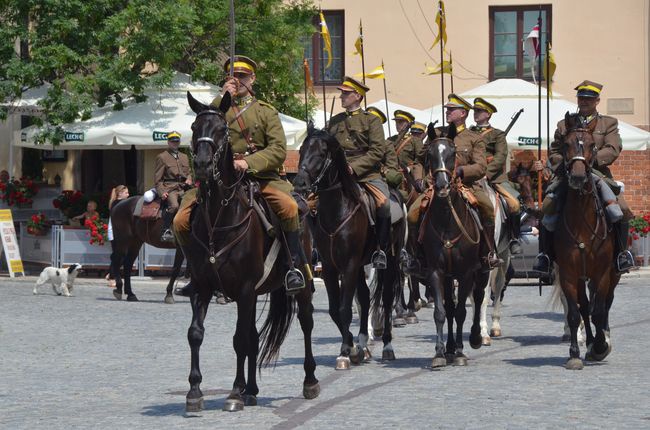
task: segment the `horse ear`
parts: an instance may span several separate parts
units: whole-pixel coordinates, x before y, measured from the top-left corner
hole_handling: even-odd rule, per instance
[[[573,122],[571,113],[568,110],[565,114],[565,126],[566,130],[570,130],[573,126]]]
[[[190,108],[197,114],[201,112],[209,109],[209,106],[206,105],[200,102],[193,97],[189,91],[187,91],[187,98]]]
[[[312,135],[315,129],[315,127],[314,123],[312,119],[310,119],[307,124],[307,136]]]
[[[457,132],[456,128],[454,124],[449,124],[449,125],[447,128],[447,135],[446,137],[453,141],[457,134]]]
[[[223,95],[221,99],[221,102],[219,106],[219,110],[225,114],[230,108],[232,104],[232,97],[230,93],[231,92],[226,91]]]
[[[427,130],[427,134],[429,141],[432,141],[437,138],[434,122],[430,122],[428,125]]]

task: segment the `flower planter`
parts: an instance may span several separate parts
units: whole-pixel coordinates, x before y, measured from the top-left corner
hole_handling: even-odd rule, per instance
[[[642,266],[648,266],[650,263],[650,235],[645,237],[641,237],[632,240],[631,251],[635,258],[635,264]]]

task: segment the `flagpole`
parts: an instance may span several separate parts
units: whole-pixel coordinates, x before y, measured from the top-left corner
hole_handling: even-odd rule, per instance
[[[541,42],[542,26],[542,10],[540,4],[538,19],[539,37],[538,47],[539,47],[537,75],[538,81],[538,160],[541,160],[541,147],[542,141],[541,120],[542,116],[541,93],[541,73],[542,69],[541,48],[539,42]],[[537,188],[538,194],[538,209],[541,209],[542,199],[542,176],[541,171],[538,171],[538,184]]]
[[[547,158],[548,158],[550,142],[550,93],[549,89],[551,88],[550,65],[550,44],[548,40],[548,36],[547,34],[546,49],[546,77],[547,83],[546,92],[547,90],[546,99],[547,130],[547,143],[546,147],[547,153]]]
[[[363,83],[366,84],[365,64],[364,47],[363,33],[362,26],[362,21],[360,18],[360,23],[359,28],[361,44],[361,51],[360,56],[361,54],[362,69]],[[363,98],[364,104],[364,110],[367,109],[367,98],[365,97]]]
[[[453,66],[452,53],[450,50],[450,71],[451,89],[451,93],[454,93],[454,89],[453,72]],[[444,73],[444,63],[443,65],[443,72],[440,73]]]
[[[389,109],[387,93],[386,76],[384,64],[383,59],[381,64],[383,73],[384,73],[383,82],[386,110],[386,116],[389,117]],[[388,135],[390,138],[391,134],[390,121],[391,120],[387,121],[388,125]]]
[[[439,1],[439,6],[440,22],[439,31],[441,32],[443,28],[447,25],[444,22],[446,19],[442,11],[442,3],[443,2]],[[439,34],[440,40],[440,56],[441,60],[440,63],[443,70],[445,65],[443,64],[444,58],[443,54],[444,52],[444,39],[442,34]],[[444,83],[444,74],[441,70],[440,77],[441,75],[441,106],[444,106],[445,102],[444,103],[445,98]],[[441,110],[441,124],[444,124],[444,107]]]
[[[304,64],[308,64],[306,58],[304,57],[303,63],[304,85],[305,108],[305,119],[308,124],[309,120],[308,101],[308,91],[307,74],[307,70]]]
[[[322,91],[323,103],[324,127],[327,122],[327,109],[326,94],[325,86],[324,63],[324,54],[323,56],[324,48],[324,40],[322,30],[323,32],[322,25],[323,25],[321,22],[321,27],[319,33],[320,45],[320,59],[321,79]],[[319,7],[319,17],[322,16],[322,11]]]

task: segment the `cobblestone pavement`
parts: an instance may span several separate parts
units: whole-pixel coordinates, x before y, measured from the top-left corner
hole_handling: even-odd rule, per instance
[[[49,288],[36,296],[32,295],[33,278],[14,280],[0,277],[0,429],[32,429],[109,428],[114,429],[191,428],[340,428],[530,428],[649,428],[650,420],[649,337],[650,277],[631,275],[624,278],[618,288],[611,315],[613,352],[603,363],[587,364],[583,371],[567,371],[562,367],[568,356],[568,344],[561,344],[562,314],[548,309],[549,287],[540,298],[536,286],[512,286],[507,290],[502,323],[504,337],[493,341],[492,346],[472,351],[465,342],[470,361],[467,368],[448,367],[434,372],[428,367],[434,352],[432,310],[423,308],[418,315],[421,323],[394,330],[397,361],[382,364],[377,359],[348,371],[333,370],[341,339],[327,312],[327,299],[323,285],[318,285],[315,300],[314,349],[322,391],[319,398],[309,401],[301,398],[303,349],[302,334],[296,321],[284,345],[276,368],[261,371],[259,405],[235,414],[220,411],[234,378],[235,356],[232,347],[236,305],[210,305],[201,357],[206,411],[185,414],[185,395],[188,389],[189,351],[186,335],[192,313],[187,299],[181,298],[173,305],[163,304],[164,280],[133,283],[140,303],[117,302],[103,281],[79,277],[72,298],[56,297]],[[381,345],[373,345],[374,356],[381,356]]]

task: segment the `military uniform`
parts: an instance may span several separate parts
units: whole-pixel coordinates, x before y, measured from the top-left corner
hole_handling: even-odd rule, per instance
[[[397,189],[403,181],[403,177],[399,166],[398,159],[393,144],[386,139],[384,142],[384,154],[381,163],[381,173],[383,178],[389,187]],[[387,120],[386,116],[384,115],[382,111],[374,107],[368,107],[367,112],[376,116],[380,119],[381,123],[384,124]]]
[[[423,182],[424,178],[423,160],[424,156],[424,148],[422,140],[418,137],[405,130],[406,131],[390,137],[388,140],[393,145],[398,158],[398,163],[401,169],[405,167],[409,169],[410,175],[417,181]],[[407,121],[409,130],[414,123],[414,116],[408,112],[400,110],[395,110],[393,120],[398,121]],[[410,191],[408,181],[403,181],[401,191],[405,201],[407,201]]]
[[[157,156],[155,161],[154,174],[154,181],[157,194],[161,197],[164,193],[168,193],[167,204],[167,209],[169,212],[176,213],[179,207],[180,201],[184,193],[186,179],[190,176],[191,172],[188,157],[184,153],[168,149]]]

